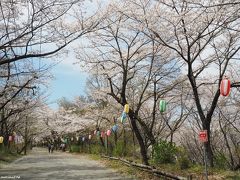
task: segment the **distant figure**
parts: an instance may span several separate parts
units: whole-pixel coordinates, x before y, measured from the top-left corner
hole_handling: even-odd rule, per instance
[[[66,147],[65,143],[62,143],[60,146],[60,151],[61,149],[64,153]]]
[[[51,143],[51,153],[53,153],[54,147],[53,143],[52,145]]]
[[[54,145],[51,143],[48,144],[48,149],[49,153],[53,153]]]
[[[51,151],[51,144],[49,142],[48,147],[49,154]]]

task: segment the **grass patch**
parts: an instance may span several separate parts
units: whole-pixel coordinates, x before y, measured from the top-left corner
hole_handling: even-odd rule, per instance
[[[16,153],[13,153],[1,151],[0,154],[0,168],[2,168],[6,165],[23,156]]]
[[[159,180],[159,177],[157,177],[152,174],[142,170],[138,169],[135,167],[128,166],[123,164],[122,162],[114,160],[106,159],[108,158],[102,158],[100,155],[92,154],[88,156],[94,160],[101,161],[105,166],[113,169],[117,171],[118,173],[135,178],[135,179],[148,180]],[[132,158],[128,158],[126,159],[130,159]]]
[[[121,162],[113,160],[105,159],[106,158],[102,159],[101,157],[101,162],[103,162],[106,166],[116,170],[121,174],[122,174],[139,179],[144,180],[156,180],[160,178],[153,175],[152,174],[138,169],[130,166],[125,165]]]
[[[189,177],[191,175],[193,179],[204,179],[205,177],[205,175],[204,166],[197,165],[193,165],[189,168],[184,170],[181,170],[179,166],[175,164],[160,164],[162,165],[154,166],[166,172],[181,176],[185,177]],[[217,168],[208,168],[208,179],[211,180],[240,180],[240,172],[238,171],[233,171],[225,170]]]
[[[136,178],[136,179],[147,180],[163,179],[165,178],[160,178],[152,174],[142,170],[140,170],[135,167],[130,167],[119,161],[105,158],[103,158],[98,154],[86,154],[88,157],[92,159],[97,161],[101,161],[106,166],[116,170],[117,171],[121,174]],[[196,165],[191,165],[191,167],[183,170],[182,171],[178,164],[162,164],[158,165],[154,165],[156,168],[167,173],[174,174],[179,176],[186,177],[186,178],[192,176],[192,179],[204,179],[205,177],[204,170],[204,166]],[[224,170],[217,168],[208,168],[208,175],[209,173],[208,179],[211,180],[239,180],[240,178],[240,172],[238,171],[230,171]],[[136,158],[130,158],[125,157],[124,159],[132,160],[136,162]],[[141,163],[139,159],[138,159],[137,163]],[[151,164],[155,164],[152,161]]]
[[[90,154],[88,155],[91,159],[96,160],[102,160],[101,156],[100,156],[96,154]]]

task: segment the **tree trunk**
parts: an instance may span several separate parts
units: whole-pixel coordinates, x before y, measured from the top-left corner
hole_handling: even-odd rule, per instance
[[[134,131],[140,147],[141,157],[142,155],[142,161],[145,165],[149,165],[148,160],[147,153],[147,149],[144,143],[144,141],[139,130],[137,126],[136,121],[134,117],[134,114],[131,110],[129,113],[130,121]]]
[[[210,123],[207,123],[207,121],[204,121],[203,124],[203,130],[207,130],[207,133],[208,141],[205,143],[204,144],[206,152],[207,160],[207,164],[211,167],[213,167],[214,166],[213,161],[214,158],[213,153],[211,146],[211,140],[210,136],[211,134],[210,127]]]
[[[219,115],[219,123],[221,131],[223,134],[224,139],[229,153],[230,161],[231,170],[235,169],[234,168],[234,162],[232,153],[231,148],[228,141],[226,132],[226,128],[225,131],[222,126],[220,118],[220,113]]]

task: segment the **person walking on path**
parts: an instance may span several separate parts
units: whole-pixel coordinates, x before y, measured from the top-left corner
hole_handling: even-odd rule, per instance
[[[48,149],[49,153],[53,153],[54,147],[53,143],[49,143],[48,145]]]
[[[51,144],[49,142],[48,146],[48,150],[50,154],[51,152]]]
[[[54,147],[54,145],[52,143],[50,149],[51,149],[51,153],[53,153]]]

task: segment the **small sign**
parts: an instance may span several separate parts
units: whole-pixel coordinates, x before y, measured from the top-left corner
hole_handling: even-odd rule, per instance
[[[208,142],[208,139],[207,130],[203,130],[199,132],[199,140],[204,143],[204,142]]]

